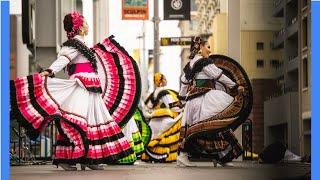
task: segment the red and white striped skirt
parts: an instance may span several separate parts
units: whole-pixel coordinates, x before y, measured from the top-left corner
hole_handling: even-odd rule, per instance
[[[128,142],[122,133],[121,129],[111,116],[102,98],[100,93],[89,92],[86,88],[80,86],[78,82],[74,79],[63,79],[42,77],[38,74],[34,74],[26,77],[19,78],[10,82],[11,94],[11,109],[15,117],[26,130],[29,137],[33,139],[37,138],[50,122],[54,121],[58,129],[57,140],[53,157],[53,164],[65,163],[72,164],[80,163],[93,164],[105,164],[112,163],[133,153]]]

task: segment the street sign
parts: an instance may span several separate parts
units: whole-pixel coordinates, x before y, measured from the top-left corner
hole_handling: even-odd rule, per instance
[[[190,7],[191,3],[190,0],[164,0],[164,20],[190,20]]]
[[[148,6],[148,0],[122,0],[122,19],[125,20],[148,20],[148,13],[149,15]]]
[[[181,46],[186,46],[191,45],[192,39],[192,37],[164,37],[162,38],[161,38],[160,42],[161,46],[172,46],[176,45]]]

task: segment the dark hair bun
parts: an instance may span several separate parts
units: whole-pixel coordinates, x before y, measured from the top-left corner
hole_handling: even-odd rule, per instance
[[[67,14],[64,18],[64,22],[63,20],[64,24],[64,28],[66,32],[71,32],[73,27],[72,18],[71,14]]]

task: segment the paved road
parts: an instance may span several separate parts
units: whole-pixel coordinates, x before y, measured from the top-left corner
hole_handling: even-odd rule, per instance
[[[97,171],[92,170],[67,172],[52,165],[16,166],[11,167],[10,175],[12,180],[101,180],[99,179],[108,180],[167,180],[171,179],[186,180],[203,180],[207,179],[214,180],[268,180],[272,179],[281,180],[288,179],[292,180],[309,179],[311,177],[305,178],[304,175],[310,171],[310,165],[294,164],[264,165],[253,162],[234,162],[234,167],[215,167],[210,163],[203,162],[197,163],[198,167],[186,168],[176,167],[174,163],[170,164],[147,164],[139,161],[137,165],[131,166],[106,166],[105,170]]]

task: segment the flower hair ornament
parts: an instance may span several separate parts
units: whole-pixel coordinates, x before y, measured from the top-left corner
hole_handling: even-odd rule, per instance
[[[190,53],[189,59],[193,59],[196,54],[199,53],[200,49],[200,46],[202,41],[200,37],[199,36],[195,36],[191,44]]]
[[[64,23],[64,29],[66,30],[68,39],[70,39],[72,38],[79,33],[79,31],[83,25],[83,16],[79,13],[75,11],[74,11],[69,14],[65,16]]]

